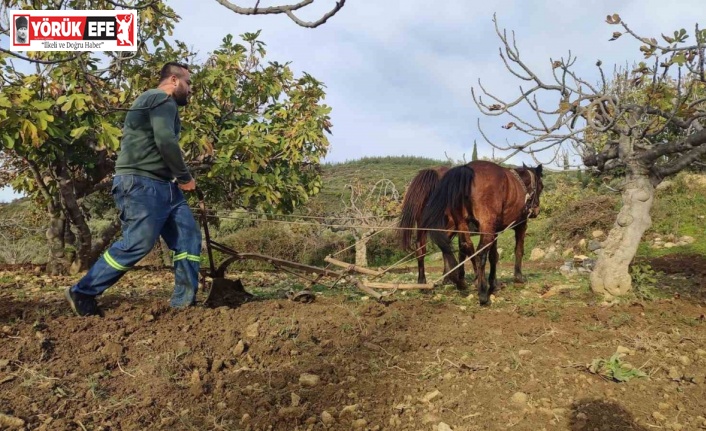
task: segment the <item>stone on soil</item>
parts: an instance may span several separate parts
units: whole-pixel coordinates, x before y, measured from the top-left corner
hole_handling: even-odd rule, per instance
[[[354,421],[353,421],[352,425],[353,429],[360,430],[365,429],[367,425],[367,421],[364,419],[359,419]]]
[[[438,390],[434,390],[434,391],[428,393],[420,400],[423,402],[428,403],[439,397],[441,394]]]
[[[339,414],[339,418],[343,418],[347,416],[352,416],[358,411],[359,405],[357,404],[353,404],[355,405],[350,405],[343,408]]]
[[[8,415],[0,413],[0,426],[3,428],[7,427],[7,429],[20,429],[25,425],[25,421],[23,419]]]
[[[307,387],[313,387],[317,386],[320,382],[320,377],[317,375],[310,374],[306,373],[302,373],[299,378],[299,382],[302,386]]]
[[[328,412],[324,410],[321,414],[321,421],[326,425],[330,425],[334,423],[335,421],[334,417]]]
[[[245,331],[245,335],[250,338],[254,338],[258,337],[259,333],[259,322],[254,322],[256,323],[251,324],[247,327]]]
[[[517,406],[523,407],[527,405],[528,399],[528,395],[522,392],[516,392],[511,398],[511,402]]]
[[[247,348],[247,344],[241,339],[233,349],[233,355],[235,356],[239,356],[243,354]]]

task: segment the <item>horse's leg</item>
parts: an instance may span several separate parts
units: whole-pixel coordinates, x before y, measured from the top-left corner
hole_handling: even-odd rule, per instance
[[[464,291],[468,289],[468,288],[463,277],[460,277],[460,268],[455,267],[459,265],[455,257],[451,246],[453,238],[453,234],[449,234],[446,245],[442,248],[440,244],[444,262],[444,275],[444,283],[450,282],[456,286],[458,290]],[[457,268],[452,271],[453,268]]]
[[[452,231],[455,229],[452,217],[447,217],[447,231],[448,229],[447,235],[450,243],[451,243],[455,234],[456,233]],[[451,277],[451,273],[443,278],[443,284],[457,284],[454,278]],[[445,274],[456,265],[448,266],[447,258],[444,258],[444,268],[443,273]],[[463,270],[461,267],[459,278],[463,279]]]
[[[444,267],[443,268],[443,273],[448,275],[443,277],[442,283],[443,285],[452,284],[456,284],[456,283],[452,278],[451,274],[447,274],[447,273],[453,266],[450,267],[448,261],[442,251],[442,258]],[[452,238],[454,237],[450,236],[450,240],[454,239]]]
[[[496,275],[496,271],[497,263],[499,259],[499,254],[497,248],[497,235],[496,235],[492,244],[490,247],[489,258],[490,263],[489,282],[489,292],[492,294],[496,292],[497,286]]]
[[[425,265],[424,263],[426,251],[426,231],[418,230],[417,233],[417,250],[415,251],[418,264],[418,278],[417,282],[420,284],[426,284],[425,269]]]
[[[464,262],[466,259],[465,247],[463,234],[459,234],[458,236],[459,256],[459,263]],[[465,262],[463,265],[459,267],[458,272],[459,270],[459,276],[460,278],[465,280]]]
[[[477,273],[477,260],[474,255],[475,251],[474,247],[470,233],[470,226],[466,223],[464,221],[459,229],[463,231],[460,235],[459,240],[459,249],[463,254],[463,261],[470,256],[474,256],[471,259],[471,264],[472,262],[475,277]]]
[[[523,283],[527,280],[523,275],[521,270],[522,262],[524,251],[524,240],[527,228],[527,222],[522,223],[514,228],[515,232],[515,241],[516,239],[515,252],[514,279],[515,283]]]
[[[459,270],[458,268],[448,273],[444,278],[445,283],[447,280],[456,286],[458,290],[467,290],[468,288],[466,284],[464,279],[459,276]],[[453,268],[455,268],[458,264],[454,255],[452,252],[443,252],[444,268],[444,275],[448,272]]]
[[[474,276],[478,272],[477,267],[476,258],[472,255],[476,252],[473,246],[473,240],[471,239],[470,228],[466,222],[462,221],[458,226],[459,233],[458,238],[458,256],[459,262],[463,262],[471,255],[471,263],[473,266],[473,272]],[[464,269],[463,273],[465,277],[466,272]]]
[[[473,245],[472,239],[469,234],[468,243],[467,242],[468,246],[467,254],[471,255],[471,256],[475,255],[476,252]],[[478,271],[478,265],[479,263],[478,256],[474,256],[471,260],[473,267],[475,276],[477,277]]]
[[[478,249],[481,250],[478,254],[477,282],[479,301],[480,305],[489,305],[490,297],[489,287],[485,275],[485,265],[488,257],[490,245],[494,238],[494,234],[488,232],[494,232],[492,225],[488,223],[484,224],[479,224],[481,234]]]

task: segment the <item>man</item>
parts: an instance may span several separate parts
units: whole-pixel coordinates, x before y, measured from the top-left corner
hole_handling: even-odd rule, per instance
[[[182,192],[194,190],[196,185],[184,162],[178,140],[181,127],[177,107],[187,105],[191,90],[190,73],[187,66],[174,62],[165,64],[161,70],[159,87],[145,91],[136,99],[125,119],[120,151],[116,164],[116,172],[111,192],[117,204],[124,236],[112,245],[77,284],[66,289],[65,295],[74,312],[79,316],[102,315],[95,298],[117,282],[128,270],[149,253],[161,234],[174,255],[175,288],[169,304],[175,308],[189,307],[195,303],[200,263],[201,233]]]
[[[15,20],[15,44],[28,44],[28,20],[26,16],[18,16]]]

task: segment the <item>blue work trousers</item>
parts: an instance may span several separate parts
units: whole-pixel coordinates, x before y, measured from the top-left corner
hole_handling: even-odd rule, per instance
[[[122,238],[113,244],[98,260],[78,283],[71,287],[73,291],[97,297],[114,284],[130,269],[150,252],[161,234],[173,254],[175,278],[175,288],[169,304],[173,307],[179,308],[194,305],[198,286],[198,279],[200,264],[201,232],[187,203],[182,192],[174,182],[162,181],[139,175],[115,175],[111,192],[119,210],[122,227]]]

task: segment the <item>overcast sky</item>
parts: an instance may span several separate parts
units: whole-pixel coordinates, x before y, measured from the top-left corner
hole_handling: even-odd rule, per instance
[[[474,140],[478,142],[480,156],[491,156],[491,150],[477,130],[478,119],[491,138],[500,141],[521,139],[499,127],[510,119],[491,119],[480,114],[471,97],[471,87],[477,87],[478,78],[488,90],[504,96],[516,95],[521,82],[508,73],[498,55],[500,42],[494,31],[492,17],[496,12],[500,26],[514,31],[522,58],[542,76],[550,76],[550,59],[566,56],[570,50],[578,59],[575,69],[594,82],[597,77],[594,64],[600,58],[609,71],[616,62],[621,65],[641,60],[638,42],[626,36],[609,43],[612,32],[621,29],[604,22],[607,14],[617,13],[640,35],[657,37],[683,27],[693,34],[694,24],[706,25],[706,11],[702,0],[654,1],[504,0],[486,1],[450,0],[435,2],[418,0],[348,1],[343,9],[322,26],[312,29],[299,27],[285,16],[239,16],[212,0],[169,0],[170,4],[181,17],[174,36],[201,52],[203,58],[218,46],[225,35],[262,30],[261,38],[267,45],[267,59],[283,62],[291,61],[295,72],[306,71],[326,84],[326,104],[332,107],[333,135],[329,137],[331,146],[327,161],[338,162],[369,156],[404,155],[435,158],[470,159]],[[316,19],[333,5],[333,0],[317,0],[300,16],[305,19]],[[12,197],[7,191],[0,191],[0,202]],[[238,4],[248,7],[256,2],[247,0]],[[528,159],[519,156],[510,160],[519,163]],[[261,7],[277,3],[263,0]]]

